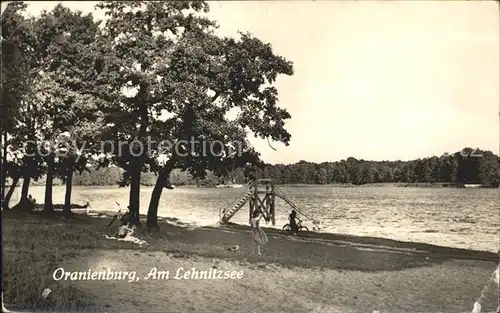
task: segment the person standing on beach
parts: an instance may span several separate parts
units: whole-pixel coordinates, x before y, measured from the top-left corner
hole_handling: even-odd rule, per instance
[[[298,226],[299,228],[297,221],[301,222],[300,221],[300,219],[298,219],[297,214],[295,210],[292,210],[290,215],[289,216],[289,222],[291,230],[293,235],[297,235],[298,233]]]
[[[260,226],[260,221],[263,215],[260,211],[256,210],[252,215],[250,222],[252,230],[252,254],[253,252],[253,246],[257,246],[257,253],[260,257],[261,256],[261,252],[260,247],[268,242],[268,240],[267,236],[263,230]]]

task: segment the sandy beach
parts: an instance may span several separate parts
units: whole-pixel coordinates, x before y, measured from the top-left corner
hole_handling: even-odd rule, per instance
[[[296,238],[286,237],[274,229],[266,229],[270,242],[262,248],[263,256],[251,255],[250,232],[249,227],[233,225],[222,228],[184,228],[164,222],[160,224],[160,231],[153,236],[139,232],[136,237],[146,240],[149,244],[141,246],[131,243],[105,239],[107,219],[78,216],[75,221],[53,220],[36,216],[21,216],[11,213],[4,218],[4,301],[15,309],[27,309],[26,304],[32,301],[33,309],[61,309],[68,305],[59,299],[70,288],[72,296],[84,295],[89,299],[87,303],[76,303],[71,311],[104,312],[300,312],[424,312],[469,312],[497,265],[497,255],[493,253],[449,248],[417,243],[408,243],[376,238],[306,233]],[[58,267],[68,271],[107,270],[136,272],[138,279],[131,282],[124,280],[53,280],[53,273]],[[32,264],[37,257],[53,261],[42,270],[35,267],[23,268],[24,276],[39,277],[39,289],[25,295],[16,294],[23,282],[15,278],[23,259]],[[241,279],[172,279],[180,268],[201,270],[243,271]],[[482,300],[483,312],[493,311],[498,304],[497,285],[492,284]],[[154,269],[171,272],[171,279],[144,279]],[[38,297],[44,285],[53,292],[46,300],[34,300],[29,297]],[[13,234],[16,230],[27,232],[26,240]],[[58,238],[59,242],[45,240],[48,236]],[[236,252],[228,249],[236,245],[240,248]],[[33,232],[40,234],[34,238],[28,236]],[[32,246],[39,246],[32,252]]]

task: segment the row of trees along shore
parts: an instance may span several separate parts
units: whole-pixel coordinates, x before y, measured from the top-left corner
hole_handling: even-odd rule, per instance
[[[210,6],[201,1],[151,2],[147,1],[104,1],[95,6],[106,13],[104,21],[96,21],[92,15],[72,11],[59,3],[53,10],[34,17],[25,17],[26,5],[22,2],[10,2],[2,12],[1,159],[1,189],[2,209],[33,210],[33,204],[29,199],[29,188],[35,183],[42,183],[45,187],[42,212],[53,213],[52,188],[59,178],[66,187],[64,212],[71,217],[72,184],[101,185],[118,183],[122,187],[129,188],[129,204],[135,223],[139,224],[140,188],[145,184],[153,186],[148,208],[147,226],[156,228],[158,205],[163,190],[173,184],[191,184],[210,185],[227,180],[242,182],[248,174],[248,168],[251,164],[262,166],[265,175],[275,178],[278,183],[349,183],[360,184],[381,181],[428,181],[479,182],[488,185],[498,185],[498,158],[487,151],[481,158],[468,158],[457,155],[406,162],[369,162],[352,158],[339,162],[317,164],[302,162],[292,165],[263,165],[258,154],[246,139],[249,134],[288,145],[291,136],[284,127],[291,115],[278,105],[278,91],[273,85],[279,75],[293,75],[293,63],[274,53],[270,45],[247,33],[240,33],[236,39],[216,35],[217,24],[206,16]],[[173,143],[195,138],[200,144],[182,146],[182,154],[161,154],[155,150],[143,151],[133,142],[148,146],[146,138]],[[21,183],[20,202],[9,209],[9,202],[17,183]],[[211,155],[203,153],[205,147],[216,141],[223,144]],[[105,141],[124,148],[102,151],[99,143]],[[240,154],[231,153],[231,143],[240,142]],[[227,113],[234,110],[239,113],[230,120]],[[48,146],[36,146],[41,141],[51,142]]]
[[[258,173],[258,177],[272,178],[278,184],[341,184],[358,185],[382,183],[391,183],[412,184],[416,183],[433,184],[444,186],[462,186],[466,184],[479,184],[485,187],[500,187],[500,157],[488,151],[465,148],[459,152],[449,155],[436,156],[409,161],[372,161],[358,160],[352,157],[336,162],[315,163],[303,161],[293,164],[284,165],[280,164],[265,164]],[[229,171],[223,176],[208,170],[206,175],[203,179],[193,177],[189,172],[174,168],[170,175],[170,181],[173,185],[180,186],[187,185],[212,187],[217,185],[232,184],[245,184],[248,180],[251,169],[242,167]],[[123,169],[116,167],[108,167],[77,173],[73,178],[73,185],[90,186],[106,186],[120,184],[123,174]],[[141,177],[141,185],[148,186],[153,186],[157,178],[154,172],[145,172]]]
[[[73,11],[59,4],[52,10],[32,18],[25,15],[26,3],[10,2],[2,12],[2,95],[1,99],[2,151],[2,209],[8,209],[14,186],[22,181],[20,202],[10,209],[33,210],[33,204],[29,198],[29,189],[33,181],[39,181],[43,174],[45,189],[43,213],[53,213],[52,187],[59,176],[67,187],[63,212],[71,217],[71,194],[75,173],[83,173],[88,167],[103,168],[113,166],[121,170],[120,184],[130,189],[129,206],[135,223],[139,225],[139,215],[141,179],[146,171],[155,174],[147,215],[147,227],[156,228],[158,206],[162,191],[170,186],[169,179],[174,168],[186,171],[194,178],[203,179],[208,170],[220,177],[228,169],[259,163],[259,155],[246,139],[248,134],[288,144],[291,135],[285,130],[285,121],[292,116],[278,105],[278,93],[274,84],[279,75],[293,75],[293,63],[274,53],[271,46],[248,33],[240,33],[235,37],[223,37],[217,34],[217,23],[207,17],[209,6],[205,1],[102,1],[95,6],[106,14],[102,21],[97,21],[92,15]],[[181,153],[159,150],[156,146],[146,152],[142,147],[148,147],[148,142],[168,141],[174,145],[193,138],[200,143],[195,145],[180,145]],[[124,148],[101,151],[99,144],[105,141]],[[232,153],[231,143],[239,141],[241,154]],[[203,153],[205,147],[218,142],[210,155]],[[37,149],[37,144],[43,140],[52,143]],[[6,187],[7,177],[14,182],[11,189]],[[233,118],[228,117],[230,111],[239,113]],[[84,151],[77,150],[85,144]]]

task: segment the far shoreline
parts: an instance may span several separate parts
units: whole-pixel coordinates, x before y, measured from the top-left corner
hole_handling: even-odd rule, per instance
[[[331,184],[274,184],[281,187],[300,188],[330,187],[335,188],[371,188],[369,187],[378,188],[384,187],[399,188],[438,188],[461,189],[499,189],[500,187],[494,187],[472,184],[468,184],[462,185],[444,182],[432,183],[412,183],[390,182],[385,183],[373,183],[360,185],[339,183]],[[245,188],[245,184],[226,184],[228,185],[207,186],[185,185],[176,185],[173,189],[180,189],[182,188],[189,189],[241,189]],[[114,189],[127,188],[115,184],[110,185],[73,185],[73,188],[84,188]],[[40,183],[30,184],[30,187],[45,187],[45,183]],[[65,187],[64,184],[54,181],[53,187]],[[141,184],[141,187],[155,187],[152,185],[145,185]],[[20,188],[22,184],[18,183],[16,187]],[[6,188],[10,188],[11,185],[6,184]]]

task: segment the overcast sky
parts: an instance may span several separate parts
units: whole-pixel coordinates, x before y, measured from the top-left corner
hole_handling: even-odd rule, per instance
[[[300,160],[319,162],[340,160],[351,156],[368,160],[405,160],[457,151],[466,146],[477,147],[499,153],[500,140],[499,117],[499,67],[499,7],[494,1],[380,1],[274,1],[246,2],[212,1],[210,16],[219,22],[221,35],[235,35],[238,30],[249,31],[264,41],[271,43],[275,52],[294,62],[295,76],[278,78],[277,86],[280,94],[280,106],[287,108],[293,117],[286,125],[293,138],[289,147],[274,143],[277,152],[270,148],[267,141],[252,140],[265,161],[273,163],[293,163]],[[37,14],[43,9],[52,9],[59,2],[31,2],[28,13]],[[67,7],[91,13],[95,2],[64,2]],[[103,17],[102,12],[95,12],[94,16]]]

